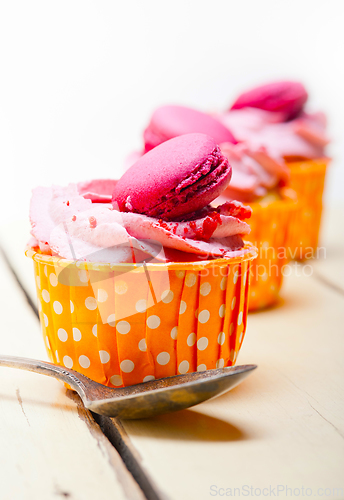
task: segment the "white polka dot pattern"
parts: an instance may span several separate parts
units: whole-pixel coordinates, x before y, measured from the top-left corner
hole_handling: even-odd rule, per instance
[[[160,318],[156,315],[152,315],[147,318],[147,326],[151,329],[155,329],[159,327],[160,325]]]
[[[97,307],[97,302],[95,298],[93,297],[87,297],[85,301],[85,305],[87,309],[91,310],[95,310]]]
[[[84,355],[81,355],[79,358],[79,363],[81,367],[86,369],[90,367],[90,361],[88,357]]]
[[[185,360],[181,362],[178,367],[178,370],[180,374],[184,374],[188,372],[189,368],[189,362],[186,360]]]
[[[107,294],[106,290],[100,288],[97,292],[97,301],[102,303],[106,301],[108,297],[108,292]]]
[[[222,304],[219,309],[219,314],[220,318],[223,318],[225,315],[225,304]]]
[[[208,370],[207,369],[207,368],[205,364],[201,364],[197,366],[197,371],[199,372]]]
[[[100,350],[99,353],[100,360],[102,364],[105,364],[109,362],[110,360],[110,355],[107,351],[103,350]]]
[[[200,293],[203,297],[204,296],[210,295],[209,294],[211,290],[211,286],[209,282],[204,282],[200,287]]]
[[[190,348],[191,347],[195,344],[196,340],[196,338],[197,338],[195,333],[191,333],[187,338],[187,344]]]
[[[119,295],[121,295],[125,294],[128,290],[128,286],[126,282],[121,280],[122,281],[116,281],[115,284],[115,293]]]
[[[161,299],[163,303],[167,304],[173,301],[174,295],[172,291],[170,290],[165,290],[161,295]]]
[[[203,324],[207,322],[209,322],[208,321],[210,317],[210,313],[207,309],[200,311],[198,317],[198,321]]]
[[[110,314],[107,319],[107,323],[110,325],[108,326],[115,327],[115,314]]]
[[[157,357],[157,363],[160,365],[167,365],[170,360],[170,354],[167,352],[161,352]]]
[[[223,345],[225,341],[225,334],[226,333],[222,332],[218,335],[218,339],[217,340],[219,345]]]
[[[120,363],[120,367],[123,373],[129,373],[133,371],[135,366],[133,362],[133,361],[126,359],[128,360],[124,360]]]
[[[68,335],[65,329],[60,328],[59,330],[58,328],[57,335],[58,337],[61,342],[66,342],[68,338]]]
[[[79,272],[78,270],[78,275],[80,282],[85,283],[89,282],[88,281],[88,273],[84,270],[80,270]]]
[[[192,287],[196,284],[197,278],[195,274],[194,273],[190,273],[189,275],[188,273],[185,279],[185,285],[188,287]]]
[[[180,305],[179,314],[184,314],[187,308],[187,305],[185,301],[181,300]]]
[[[81,332],[78,328],[74,327],[73,330],[73,337],[74,341],[78,342],[80,341],[82,337]]]
[[[112,384],[113,385],[117,387],[122,385],[123,383],[121,376],[116,374],[117,375],[113,375],[110,377],[110,381]]]
[[[147,301],[145,299],[141,299],[136,302],[135,308],[137,312],[142,313],[146,312],[147,308]]]
[[[58,301],[54,301],[53,306],[53,310],[54,308],[55,313],[59,315],[62,314],[63,310],[62,304]]]
[[[205,350],[208,346],[208,342],[209,344],[208,338],[205,337],[201,337],[197,342],[197,346],[198,350],[202,351]]]
[[[51,273],[49,277],[50,284],[54,287],[56,287],[58,285],[58,281],[57,276],[53,273]]]
[[[217,360],[216,364],[216,368],[223,368],[224,366],[224,359],[220,358],[222,359]]]
[[[130,322],[124,321],[119,321],[116,326],[116,328],[117,332],[124,335],[128,333],[130,331],[131,327],[129,323]]]
[[[144,339],[143,339],[139,341],[138,346],[139,350],[143,352],[146,352],[147,350],[146,340]]]
[[[176,327],[173,327],[170,334],[172,339],[175,340],[177,339],[178,331],[178,326],[174,326]]]
[[[71,357],[67,355],[63,357],[63,363],[66,368],[72,368],[73,366],[73,361]]]

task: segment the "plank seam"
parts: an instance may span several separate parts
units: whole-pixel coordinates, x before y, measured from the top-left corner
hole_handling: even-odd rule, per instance
[[[101,415],[91,412],[94,419],[96,421],[103,433],[118,452],[127,468],[141,489],[147,499],[148,500],[168,500],[168,497],[164,494],[158,492],[157,488],[152,481],[147,475],[139,463],[136,451],[131,444],[130,439],[127,435],[120,421]]]
[[[320,273],[316,271],[314,271],[314,275],[313,273],[314,278],[325,286],[326,286],[331,289],[337,293],[341,294],[339,295],[344,295],[344,289],[332,282],[326,278]]]

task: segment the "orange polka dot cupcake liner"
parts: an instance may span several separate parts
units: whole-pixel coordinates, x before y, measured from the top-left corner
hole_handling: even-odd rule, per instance
[[[316,257],[319,238],[323,203],[322,202],[326,172],[330,160],[325,158],[323,159],[302,161],[298,162],[289,162],[288,164],[290,171],[290,187],[297,193],[299,204],[292,222],[292,228],[290,246],[290,251],[292,259],[301,260]]]
[[[26,255],[33,258],[40,320],[47,353],[52,362],[71,368],[102,384],[112,387],[127,386],[159,378],[234,365],[243,341],[246,328],[251,263],[257,254],[257,249],[247,242],[245,246],[247,252],[241,257],[198,262],[135,265],[129,264],[88,263],[81,261],[71,261],[43,254],[32,248],[26,250]]]
[[[251,269],[251,283],[249,295],[249,311],[253,311],[265,308],[273,305],[278,301],[279,295],[283,280],[283,269],[290,259],[289,252],[291,224],[297,209],[297,200],[296,193],[289,188],[283,188],[279,190],[279,199],[265,204],[264,201],[249,203],[252,210],[252,215],[249,221],[251,232],[245,238],[258,248],[258,257],[253,263]]]

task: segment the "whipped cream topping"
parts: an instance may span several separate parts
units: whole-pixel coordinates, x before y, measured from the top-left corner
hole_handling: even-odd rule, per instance
[[[222,152],[227,157],[232,168],[232,177],[230,185],[225,190],[226,195],[232,199],[239,200],[243,202],[249,202],[255,199],[266,195],[268,191],[276,187],[282,179],[284,180],[288,179],[289,172],[286,166],[282,163],[277,162],[267,154],[263,148],[258,151],[253,151],[248,148],[245,143],[239,143],[235,145],[227,143],[221,145]]]
[[[116,181],[96,180],[86,183],[70,184],[66,187],[55,186],[51,187],[39,187],[34,189],[30,207],[31,233],[34,239],[30,241],[30,245],[39,247],[42,252],[68,259],[98,262],[135,262],[153,259],[158,262],[165,262],[177,260],[184,261],[223,257],[236,257],[245,252],[242,236],[249,233],[250,229],[248,225],[243,219],[250,217],[251,211],[238,202],[229,202],[216,208],[207,207],[187,220],[166,222],[153,217],[135,213],[126,213],[117,211],[111,203],[111,195]]]
[[[283,114],[271,112],[253,108],[244,108],[239,110],[232,110],[223,114],[221,117],[222,122],[233,132],[235,136],[240,142],[244,142],[252,151],[258,151],[263,148],[265,149],[268,155],[278,162],[282,163],[285,157],[296,157],[308,159],[323,157],[325,153],[324,148],[330,142],[326,135],[326,116],[322,113],[315,113],[311,114],[303,113],[296,119],[285,122]]]
[[[320,158],[325,156],[325,147],[329,142],[326,133],[326,116],[322,113],[308,114],[304,112],[294,119],[289,121],[285,121],[285,114],[247,107],[240,109],[233,109],[223,114],[218,117],[234,134],[240,144],[221,144],[221,150],[227,157],[232,168],[232,180],[226,191],[227,195],[244,202],[248,202],[265,195],[270,190],[286,182],[289,176],[289,170],[285,160],[299,160]]]

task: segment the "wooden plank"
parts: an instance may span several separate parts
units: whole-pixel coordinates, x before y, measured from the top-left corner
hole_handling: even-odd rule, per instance
[[[0,469],[1,499],[16,499],[41,500],[55,499],[60,496],[72,499],[81,499],[108,498],[141,500],[145,497],[123,463],[121,457],[105,437],[89,412],[85,411],[76,396],[70,390],[68,395],[61,383],[47,377],[17,370],[0,367],[0,440],[1,444]],[[38,321],[25,299],[24,295],[1,257],[0,263],[1,279],[0,288],[1,314],[0,352],[8,354],[45,359],[45,354]]]

